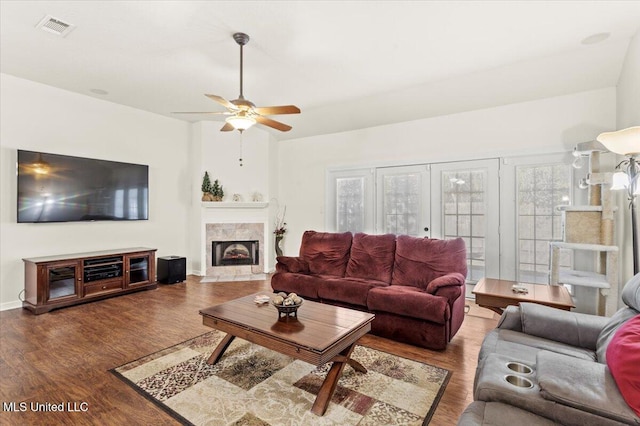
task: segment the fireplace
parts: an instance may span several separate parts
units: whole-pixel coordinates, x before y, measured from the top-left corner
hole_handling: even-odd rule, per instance
[[[225,266],[248,265],[259,265],[259,240],[253,240],[245,241],[233,240],[231,241],[212,241],[212,266]]]
[[[204,247],[206,252],[203,261],[206,266],[205,276],[209,279],[233,281],[237,278],[244,278],[265,273],[265,230],[267,226],[265,222],[216,222],[205,224],[205,240]],[[233,243],[242,245],[242,247],[237,246],[228,252],[224,264],[222,260],[224,252]],[[250,261],[246,257],[248,252],[251,257]]]

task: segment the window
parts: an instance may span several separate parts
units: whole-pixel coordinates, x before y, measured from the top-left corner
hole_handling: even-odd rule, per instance
[[[380,168],[376,170],[377,194],[377,232],[419,236],[429,235],[424,228],[429,228],[430,204],[429,171],[426,165],[420,166],[407,166]]]
[[[326,219],[327,229],[337,232],[364,232],[373,233],[373,198],[372,169],[357,169],[345,171],[329,171],[327,175],[327,214]]]
[[[336,214],[337,232],[343,232],[347,231],[358,232],[365,230],[365,198],[364,194],[365,190],[365,179],[362,177],[352,177],[348,178],[336,178]]]

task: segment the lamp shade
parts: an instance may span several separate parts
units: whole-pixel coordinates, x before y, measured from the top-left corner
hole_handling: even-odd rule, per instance
[[[617,172],[613,174],[612,184],[611,189],[614,190],[618,190],[625,189],[629,186],[630,182],[629,176],[626,173],[622,172]]]
[[[640,126],[636,126],[612,132],[608,132],[602,133],[596,138],[598,142],[602,143],[609,151],[622,155],[629,155],[640,154]]]

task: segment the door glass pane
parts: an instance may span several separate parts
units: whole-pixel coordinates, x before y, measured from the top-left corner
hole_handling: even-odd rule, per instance
[[[349,178],[336,178],[336,224],[337,232],[344,232],[348,231],[355,232],[363,232],[365,227],[365,221],[364,217],[365,213],[365,179],[362,177],[353,177]]]
[[[49,278],[49,299],[51,299],[73,295],[76,293],[75,287],[76,277],[76,268],[72,266],[65,266],[63,267],[58,267],[50,268],[48,272]]]
[[[383,178],[383,215],[384,233],[400,234],[417,236],[419,234],[418,227],[418,217],[420,217],[421,189],[421,176],[417,174],[407,174],[385,175]]]
[[[148,256],[132,258],[129,261],[129,283],[135,283],[144,282],[148,281],[149,264],[149,260]]]
[[[566,205],[570,204],[571,190],[571,166],[563,164],[517,166],[516,171],[518,230],[518,280],[525,282],[542,283],[548,283],[549,263],[550,256],[549,245],[550,241],[562,240],[561,213],[556,207],[562,204]],[[561,251],[561,267],[571,267],[571,254]]]
[[[449,239],[461,237],[465,240],[467,252],[468,274],[467,279],[471,282],[476,282],[485,275],[485,249],[486,223],[485,212],[486,170],[458,170],[454,171],[443,171],[441,180],[443,205],[444,238]]]

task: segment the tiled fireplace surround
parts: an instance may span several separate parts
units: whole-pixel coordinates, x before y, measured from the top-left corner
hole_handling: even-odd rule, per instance
[[[205,240],[206,260],[206,274],[207,278],[223,277],[244,277],[250,275],[264,274],[265,266],[264,262],[265,258],[264,246],[265,248],[265,227],[264,223],[206,223],[206,236]],[[212,266],[212,241],[231,241],[233,240],[240,241],[257,240],[259,245],[259,265],[240,265]]]

